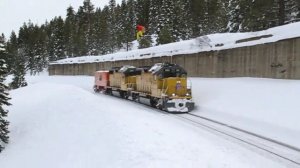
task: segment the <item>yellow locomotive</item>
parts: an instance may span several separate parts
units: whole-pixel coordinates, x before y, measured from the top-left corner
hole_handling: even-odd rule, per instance
[[[151,67],[143,67],[137,68],[133,66],[124,66],[121,68],[114,68],[109,71],[97,71],[95,75],[95,83],[94,88],[96,92],[101,90],[108,94],[119,94],[122,98],[135,100],[136,101],[141,102],[141,99],[147,99],[152,107],[161,109],[165,111],[177,113],[184,112],[188,112],[194,109],[194,103],[192,100],[191,88],[190,84],[187,79],[187,74],[185,70],[177,64],[163,63],[158,63]],[[100,79],[107,79],[107,82],[104,82]],[[105,83],[105,86],[102,84]]]

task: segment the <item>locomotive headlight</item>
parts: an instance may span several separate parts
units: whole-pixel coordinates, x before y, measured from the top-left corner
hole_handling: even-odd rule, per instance
[[[186,93],[186,96],[190,96],[190,94],[188,93]]]
[[[174,92],[172,95],[173,97],[177,95],[175,94]]]

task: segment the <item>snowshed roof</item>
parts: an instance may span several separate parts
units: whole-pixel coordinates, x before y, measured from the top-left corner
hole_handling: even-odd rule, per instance
[[[63,64],[86,63],[114,61],[125,60],[142,59],[154,57],[169,56],[184,54],[190,54],[208,51],[222,50],[241,47],[274,42],[281,40],[293,38],[300,37],[300,22],[272,28],[265,30],[256,32],[236,33],[221,33],[213,34],[205,36],[201,36],[193,39],[162,45],[152,47],[144,49],[135,49],[130,51],[124,52],[119,52],[111,54],[96,56],[85,56],[73,58],[69,58],[56,61],[50,64]]]

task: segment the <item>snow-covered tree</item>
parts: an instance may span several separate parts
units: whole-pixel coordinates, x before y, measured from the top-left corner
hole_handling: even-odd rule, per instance
[[[2,59],[6,56],[5,43],[4,36],[0,36],[0,153],[4,148],[4,146],[7,142],[8,144],[9,138],[8,134],[9,132],[8,127],[9,123],[6,119],[8,112],[8,111],[4,109],[4,106],[7,106],[11,104],[7,101],[11,98],[8,97],[8,91],[7,93],[8,88],[4,83],[5,77],[7,73],[7,66],[4,59]]]
[[[16,59],[14,70],[13,68],[12,73],[14,76],[12,81],[9,85],[9,88],[12,89],[16,89],[22,87],[27,86],[27,83],[25,79],[25,74],[26,74],[24,62],[22,59],[18,59],[17,61]]]
[[[285,3],[285,23],[288,23],[298,21],[300,20],[300,1],[298,0],[286,0]]]
[[[150,34],[158,34],[158,27],[159,23],[158,21],[160,16],[159,15],[161,10],[162,2],[164,1],[160,0],[152,0],[151,2],[150,0],[149,15],[149,26],[147,30],[149,33]]]
[[[75,52],[75,45],[76,27],[76,14],[72,6],[69,6],[67,9],[67,16],[65,20],[64,33],[65,49],[65,53],[67,57],[73,57],[76,55]]]
[[[64,28],[64,22],[62,18],[63,17],[55,17],[50,23],[52,33],[50,37],[49,38],[50,40],[49,44],[50,46],[49,51],[50,61],[54,61],[60,59],[66,58],[65,51],[66,47],[65,47]]]
[[[28,85],[27,84],[25,80],[25,61],[24,57],[21,57],[21,54],[18,53],[18,43],[16,35],[14,32],[12,32],[10,38],[10,39],[7,44],[7,49],[9,56],[11,59],[12,60],[10,64],[11,64],[11,69],[10,73],[14,76],[12,83],[9,86],[9,88],[14,89],[24,86]],[[36,64],[40,65],[39,63]]]
[[[176,0],[174,4],[173,26],[174,28],[173,33],[175,37],[176,41],[190,39],[188,38],[192,37],[192,25],[191,27],[192,21],[191,14],[190,12],[191,4],[190,0]]]
[[[109,32],[107,19],[109,16],[109,10],[108,6],[105,6],[102,11],[100,8],[98,8],[96,9],[95,16],[95,20],[92,27],[93,29],[93,35],[92,39],[96,48],[96,53],[101,55],[109,53],[110,49],[110,47],[108,43],[109,41]]]
[[[119,23],[117,21],[117,8],[116,1],[114,0],[110,0],[109,3],[109,14],[107,22],[108,22],[109,40],[108,42],[110,51],[112,53],[118,48],[117,33],[119,28]]]
[[[158,35],[157,42],[158,46],[160,44],[164,44],[168,41],[170,41],[167,43],[174,42],[177,40],[176,33],[177,33],[174,26],[174,20],[175,16],[174,11],[175,6],[173,0],[163,0],[162,3],[161,10],[158,17],[158,22],[157,29],[156,31]],[[162,33],[161,35],[161,31],[163,31]],[[160,39],[163,38],[164,40]],[[167,38],[168,40],[166,40]]]
[[[117,33],[118,35],[118,41],[125,45],[126,45],[127,50],[129,50],[130,42],[133,42],[131,41],[135,40],[135,27],[137,18],[136,13],[136,4],[134,0],[128,0],[126,4],[126,2],[127,1],[123,0],[121,5],[120,10],[118,13],[117,19],[118,25]]]
[[[244,13],[243,15],[245,9],[242,8],[240,1],[232,0],[230,0],[228,5],[229,11],[228,16],[229,20],[227,26],[227,30],[230,32],[237,32],[241,29],[242,23],[244,17]]]

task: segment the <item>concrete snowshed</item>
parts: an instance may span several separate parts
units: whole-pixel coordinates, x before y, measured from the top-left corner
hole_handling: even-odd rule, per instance
[[[145,59],[126,60],[102,62],[88,63],[64,64],[51,64],[49,67],[49,75],[93,75],[96,70],[107,70],[112,67],[125,65],[142,66],[152,65],[161,62],[167,62],[176,63],[184,67],[188,71],[188,76],[195,77],[258,77],[269,78],[292,79],[300,79],[300,37],[297,38],[287,39],[271,43],[261,44],[257,45],[223,50],[215,51],[201,52],[193,54],[180,55],[156,57]]]

